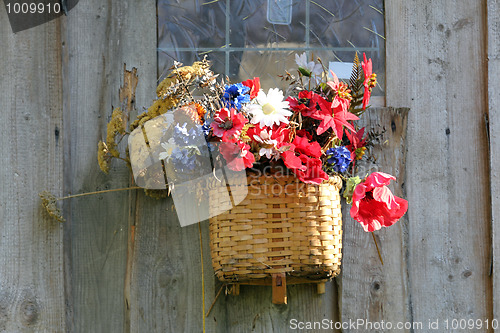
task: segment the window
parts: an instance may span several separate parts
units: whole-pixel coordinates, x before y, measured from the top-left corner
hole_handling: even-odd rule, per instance
[[[374,72],[378,74],[379,85],[373,95],[384,96],[384,88],[385,54],[383,0],[190,0],[158,0],[158,71],[161,78],[172,65],[174,60],[189,64],[207,55],[212,62],[214,71],[228,76],[233,83],[259,75],[263,89],[283,86],[278,75],[295,68],[295,54],[307,52],[309,57],[320,57],[326,66],[331,62],[352,62],[355,52],[364,53],[373,60]]]

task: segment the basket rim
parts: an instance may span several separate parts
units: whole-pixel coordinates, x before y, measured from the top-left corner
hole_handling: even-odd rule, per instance
[[[330,185],[334,185],[340,190],[342,187],[342,178],[338,175],[329,175],[329,180],[323,180],[320,184],[304,182],[299,179],[295,174],[291,172],[286,174],[283,174],[278,177],[275,175],[279,173],[263,173],[259,174],[250,172],[247,172],[247,179],[273,179],[277,180],[281,178],[291,179],[293,181],[303,183],[304,185],[313,186]]]

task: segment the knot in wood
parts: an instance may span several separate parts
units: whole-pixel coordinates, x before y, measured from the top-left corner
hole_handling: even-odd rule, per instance
[[[20,310],[21,310],[21,315],[23,324],[28,325],[32,325],[37,322],[39,314],[39,308],[38,304],[34,301],[28,300],[26,300],[22,302]]]

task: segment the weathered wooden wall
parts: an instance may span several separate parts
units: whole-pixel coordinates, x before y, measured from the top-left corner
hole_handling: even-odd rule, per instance
[[[340,293],[341,319],[343,323],[355,322],[359,320],[366,322],[379,323],[383,321],[394,323],[411,321],[411,311],[409,303],[407,268],[408,269],[407,253],[408,249],[408,219],[406,215],[394,226],[374,232],[383,262],[382,266],[372,235],[363,231],[358,222],[352,219],[349,214],[350,205],[343,205],[343,212],[344,245],[343,254],[343,263]],[[358,163],[360,177],[375,171],[380,171],[391,174],[397,178],[397,182],[393,182],[390,187],[395,195],[406,198],[406,184],[409,175],[406,174],[406,156],[408,117],[410,111],[406,108],[390,108],[373,108],[364,114],[358,126],[366,126],[367,130],[383,133],[372,149],[372,153],[377,159],[376,163],[370,162]],[[359,329],[367,328],[361,324]]]
[[[154,1],[80,1],[67,17],[63,17],[61,37],[63,45],[64,101],[63,105],[65,150],[64,167],[65,171],[64,184],[66,193],[77,193],[114,188],[128,187],[130,178],[128,169],[124,164],[114,163],[108,176],[101,172],[96,162],[96,145],[106,134],[106,124],[114,107],[120,106],[118,91],[123,82],[124,63],[130,71],[134,67],[140,69],[136,105],[146,106],[155,95],[156,77],[156,30]],[[76,332],[125,332],[129,329],[124,290],[130,218],[130,193],[124,192],[70,200],[65,203],[65,215],[68,220],[65,230],[65,239],[68,274],[67,283],[71,287],[66,297],[71,310],[70,327]]]
[[[486,1],[386,1],[387,105],[410,107],[408,135],[407,179],[406,184],[409,209],[407,267],[408,285],[407,293],[411,320],[425,323],[438,318],[443,326],[446,319],[492,319],[492,279],[490,275],[492,249],[490,209],[490,188],[488,168],[488,150],[484,114],[488,112],[487,91],[487,62]],[[494,21],[487,24],[498,24],[498,16],[493,15]],[[442,326],[439,331],[453,331]]]
[[[156,82],[156,1],[107,1],[86,0],[80,2],[67,16],[13,35],[3,6],[0,10],[0,58],[3,72],[0,77],[1,181],[0,202],[0,332],[200,332],[202,325],[201,259],[198,226],[180,228],[171,201],[146,198],[142,192],[115,193],[66,201],[63,208],[67,223],[63,226],[51,221],[40,207],[37,193],[47,188],[58,195],[127,186],[130,182],[127,168],[116,162],[109,176],[99,172],[96,160],[96,144],[103,136],[113,106],[119,106],[118,89],[123,81],[123,64],[138,68],[139,82],[135,103],[139,111],[153,99]],[[207,332],[287,332],[290,319],[317,321],[324,319],[405,322],[422,322],[426,330],[429,320],[440,319],[440,332],[453,330],[443,327],[445,319],[498,319],[499,298],[497,273],[498,233],[499,199],[498,179],[500,149],[497,140],[500,98],[497,90],[499,70],[499,2],[494,0],[468,1],[392,1],[386,0],[387,106],[409,107],[406,165],[392,165],[390,158],[384,170],[398,175],[411,205],[407,217],[394,227],[376,233],[386,265],[380,266],[371,238],[346,217],[343,278],[328,284],[325,296],[316,295],[313,286],[289,286],[289,306],[272,305],[270,287],[242,287],[240,296],[221,296],[206,321]],[[211,270],[206,221],[202,226],[205,305],[207,310],[220,286]],[[399,109],[380,116],[395,122],[396,132],[405,127]],[[491,148],[489,155],[484,115],[489,113]],[[406,154],[395,144],[396,157]]]
[[[60,196],[63,192],[63,147],[62,78],[60,34],[61,21],[53,21],[33,29],[13,34],[3,4],[0,9],[0,57],[2,72],[0,76],[0,145],[1,149],[0,186],[0,280],[0,332],[62,332],[66,331],[65,314],[65,296],[63,266],[63,225],[53,224],[40,205],[38,192],[48,189]]]

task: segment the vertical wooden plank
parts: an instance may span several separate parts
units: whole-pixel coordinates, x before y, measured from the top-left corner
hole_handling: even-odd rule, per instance
[[[500,93],[497,88],[500,84],[500,2],[495,0],[488,0],[487,5],[488,57],[488,100],[489,122],[490,165],[490,177],[492,213],[491,219],[492,223],[493,268],[493,318],[500,318],[500,276],[499,272],[500,260],[500,244],[499,240],[500,230],[500,129]]]
[[[491,244],[487,139],[483,117],[486,107],[486,40],[485,27],[486,1],[438,1],[421,0],[412,2],[387,1],[386,6],[387,105],[410,107],[408,135],[407,186],[408,199],[410,204],[408,230],[409,236],[408,267],[410,307],[413,320],[427,322],[438,318],[442,324],[445,319],[492,319],[492,284],[489,276]]]
[[[351,218],[349,212],[351,205],[344,204],[343,209],[343,218],[344,238],[341,286],[341,306],[342,322],[355,322],[360,324],[359,329],[365,330],[366,326],[361,325],[361,319],[364,323],[387,322],[395,325],[399,322],[410,322],[411,318],[409,309],[407,289],[407,265],[405,253],[406,248],[408,221],[406,215],[396,225],[374,232],[379,246],[384,265],[380,261],[375,244],[370,233],[364,232],[360,224]],[[372,172],[379,171],[391,174],[397,178],[397,183],[392,183],[390,187],[395,195],[401,197],[406,197],[403,189],[406,181],[405,163],[406,155],[408,108],[372,108],[363,115],[359,127],[366,127],[366,131],[372,131],[384,133],[380,140],[372,149],[372,153],[378,159],[376,164],[366,162],[358,164],[358,174],[361,178]]]
[[[0,9],[0,57],[2,72],[0,79],[0,150],[0,231],[0,332],[66,332],[65,317],[63,258],[63,226],[52,220],[41,206],[38,193],[47,189],[58,195],[62,195],[62,181],[63,139],[61,134],[62,120],[60,21],[56,20],[16,34],[12,32],[4,5]]]
[[[106,126],[113,107],[119,106],[118,90],[122,83],[124,62],[128,69],[138,68],[139,82],[136,93],[137,99],[136,104],[142,106],[154,96],[156,76],[156,38],[155,1],[81,1],[64,19],[63,41],[64,53],[65,125],[63,134],[66,140],[65,153],[65,192],[76,193],[124,187],[128,186],[130,177],[128,167],[118,161],[114,161],[109,175],[102,174],[97,163],[97,142],[105,136]],[[124,293],[129,217],[129,193],[124,192],[74,199],[65,203],[65,211],[68,218],[66,240],[70,261],[71,274],[68,279],[71,289],[69,304],[73,304],[71,321],[75,332],[124,332],[128,330]]]
[[[130,314],[131,332],[202,332],[203,322],[203,302],[202,273],[199,229],[197,224],[181,228],[177,218],[171,198],[156,200],[139,193],[136,206],[135,237],[131,276],[131,296],[132,300]],[[207,228],[208,221],[201,222],[203,247],[203,264],[205,292],[205,306],[206,312],[215,296],[214,274],[211,265]],[[223,318],[214,318],[213,312],[210,317],[205,319],[207,332],[215,332],[216,327],[224,322]]]

